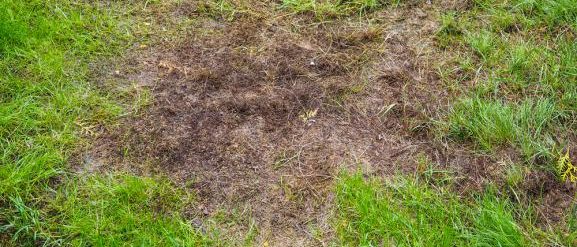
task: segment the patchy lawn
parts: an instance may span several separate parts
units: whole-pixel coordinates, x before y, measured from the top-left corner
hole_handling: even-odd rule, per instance
[[[1,179],[0,243],[11,245],[152,245],[381,246],[471,246],[576,245],[576,239],[574,126],[577,65],[576,57],[577,5],[572,0],[556,1],[294,1],[188,1],[75,3],[64,1],[25,3],[2,2],[1,21],[12,24],[0,26],[0,53],[5,73],[0,74],[2,156]]]

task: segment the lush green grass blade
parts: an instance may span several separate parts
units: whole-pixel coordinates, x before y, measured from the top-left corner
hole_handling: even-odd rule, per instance
[[[527,243],[519,225],[512,216],[512,208],[509,202],[500,199],[492,195],[488,194],[477,201],[476,207],[472,209],[473,220],[471,235],[468,236],[473,246],[526,246]]]

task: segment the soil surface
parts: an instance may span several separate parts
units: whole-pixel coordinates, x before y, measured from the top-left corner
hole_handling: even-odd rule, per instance
[[[140,114],[123,119],[120,125],[102,131],[92,148],[85,155],[83,168],[92,171],[126,170],[140,174],[168,176],[177,183],[188,186],[196,193],[196,208],[191,209],[191,217],[209,217],[223,213],[230,216],[235,212],[250,220],[229,226],[229,233],[241,237],[254,223],[258,229],[257,243],[284,246],[327,245],[331,238],[330,221],[333,183],[338,173],[344,169],[382,176],[422,173],[424,161],[453,173],[460,193],[479,191],[487,184],[499,184],[506,165],[492,156],[475,153],[469,144],[447,143],[435,137],[431,127],[457,95],[446,90],[438,75],[438,68],[446,54],[434,44],[440,11],[464,6],[458,4],[422,2],[377,10],[362,18],[352,17],[320,21],[311,15],[291,13],[274,2],[253,2],[242,11],[229,15],[218,15],[206,5],[196,1],[186,1],[158,11],[154,25],[161,29],[174,23],[186,23],[186,29],[168,41],[160,39],[153,45],[135,47],[119,68],[106,73],[102,81],[125,81],[150,90],[154,101]],[[530,191],[541,192],[548,186],[543,174],[536,174]]]

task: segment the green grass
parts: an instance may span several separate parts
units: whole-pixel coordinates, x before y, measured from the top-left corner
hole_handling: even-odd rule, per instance
[[[79,174],[70,172],[68,160],[83,143],[81,133],[97,125],[109,123],[128,111],[134,111],[146,101],[146,96],[127,108],[117,102],[116,96],[107,95],[89,83],[89,64],[98,58],[117,54],[133,39],[134,17],[131,13],[145,4],[137,2],[50,0],[46,1],[0,0],[0,246],[68,245],[73,246],[191,246],[219,244],[215,236],[200,232],[179,214],[192,203],[192,196],[164,179],[140,177],[124,174]],[[456,140],[471,140],[481,149],[489,152],[504,146],[515,147],[525,158],[544,157],[552,160],[569,141],[567,135],[575,126],[577,105],[577,45],[574,41],[577,30],[577,5],[574,0],[538,0],[484,1],[476,0],[468,12],[446,13],[441,17],[438,38],[440,47],[461,47],[460,71],[465,71],[463,79],[477,82],[475,87],[465,91],[462,98],[455,102],[442,125],[447,136]],[[441,173],[444,183],[433,185],[417,179],[398,178],[387,181],[372,178],[366,179],[360,174],[340,176],[336,187],[335,230],[340,244],[348,246],[502,246],[575,246],[577,225],[573,211],[565,225],[543,229],[534,226],[534,217],[530,206],[517,205],[493,190],[471,197],[459,196],[445,186],[448,180],[442,171],[430,170],[429,180]],[[309,12],[320,18],[360,15],[397,2],[370,0],[335,1],[284,0],[281,5],[298,13]],[[507,174],[508,186],[515,187],[523,177],[521,168],[516,167]],[[218,1],[219,10],[234,16],[235,9],[224,1]],[[251,228],[246,238],[247,245],[253,243],[257,231]]]
[[[341,245],[348,246],[540,246],[549,244],[549,246],[569,246],[575,243],[576,234],[569,229],[562,233],[541,230],[531,225],[531,214],[507,200],[490,191],[478,196],[469,197],[459,196],[447,188],[432,186],[416,179],[398,178],[387,181],[371,178],[366,179],[360,174],[342,174],[336,187],[336,216],[335,225],[336,233]]]
[[[178,193],[165,182],[125,175],[109,176],[68,174],[67,161],[81,141],[80,132],[93,126],[110,122],[125,110],[110,97],[101,93],[88,83],[90,62],[98,57],[117,54],[132,37],[130,12],[140,3],[99,1],[93,2],[59,0],[39,1],[0,0],[0,245],[30,246],[35,245],[109,246],[128,245],[189,245],[204,240],[191,226],[178,215],[181,208],[189,202],[176,197]]]
[[[177,189],[171,184],[160,179],[142,178],[129,175],[95,175],[81,178],[69,178],[68,182],[47,195],[51,198],[44,198],[47,204],[39,210],[31,208],[19,199],[11,198],[12,202],[17,209],[17,213],[5,227],[14,227],[18,229],[12,237],[18,239],[20,244],[25,243],[27,234],[40,234],[35,238],[49,245],[69,244],[73,246],[123,246],[127,245],[142,246],[196,246],[208,243],[209,239],[202,236],[187,222],[182,220],[179,215],[182,208],[191,199],[189,195]]]
[[[553,102],[547,99],[534,101],[530,98],[517,104],[505,104],[497,100],[477,98],[470,98],[462,101],[454,105],[448,120],[451,135],[455,138],[462,139],[468,139],[476,141],[483,149],[490,150],[495,149],[495,146],[506,144],[518,146],[526,156],[530,157],[534,155],[549,157],[553,155],[548,148],[547,142],[552,139],[551,132],[551,125],[558,124],[559,110]]]
[[[515,147],[529,162],[538,156],[552,164],[560,150],[566,147],[569,141],[567,133],[574,127],[577,107],[577,45],[574,41],[577,30],[577,3],[573,0],[554,1],[548,0],[517,0],[511,1],[489,0],[476,0],[469,11],[445,14],[442,18],[441,27],[437,35],[440,47],[461,47],[459,69],[452,70],[461,73],[456,80],[475,82],[475,86],[464,91],[462,98],[456,101],[449,113],[444,126],[446,133],[458,140],[471,140],[482,149],[490,151],[506,146]]]
[[[282,6],[290,9],[298,13],[312,13],[318,18],[322,19],[356,14],[361,15],[389,4],[398,4],[398,1],[370,0],[294,0],[282,0]]]

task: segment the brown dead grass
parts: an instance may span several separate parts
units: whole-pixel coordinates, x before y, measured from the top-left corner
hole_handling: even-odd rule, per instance
[[[430,132],[431,119],[437,119],[452,97],[437,75],[437,68],[444,55],[436,48],[434,40],[439,9],[455,7],[449,4],[433,5],[417,3],[377,11],[362,19],[347,19],[318,22],[311,16],[292,14],[277,8],[274,2],[246,3],[230,22],[205,5],[191,0],[165,8],[153,10],[159,28],[187,20],[194,20],[168,40],[159,37],[153,46],[136,48],[122,64],[124,69],[107,77],[102,81],[131,81],[152,91],[154,101],[143,114],[126,118],[116,127],[104,130],[84,157],[90,171],[127,170],[140,174],[163,174],[192,189],[197,195],[198,207],[191,210],[193,217],[212,217],[223,212],[241,211],[243,215],[254,220],[258,228],[257,243],[284,246],[327,245],[332,235],[329,223],[332,182],[341,169],[361,169],[367,174],[390,175],[398,173],[419,173],[418,156],[423,155],[433,163],[456,174],[458,191],[478,191],[497,180],[504,169],[495,158],[469,151],[469,147],[443,143]],[[227,235],[240,238],[249,227],[247,222],[228,227]],[[168,31],[157,36],[167,36]]]

